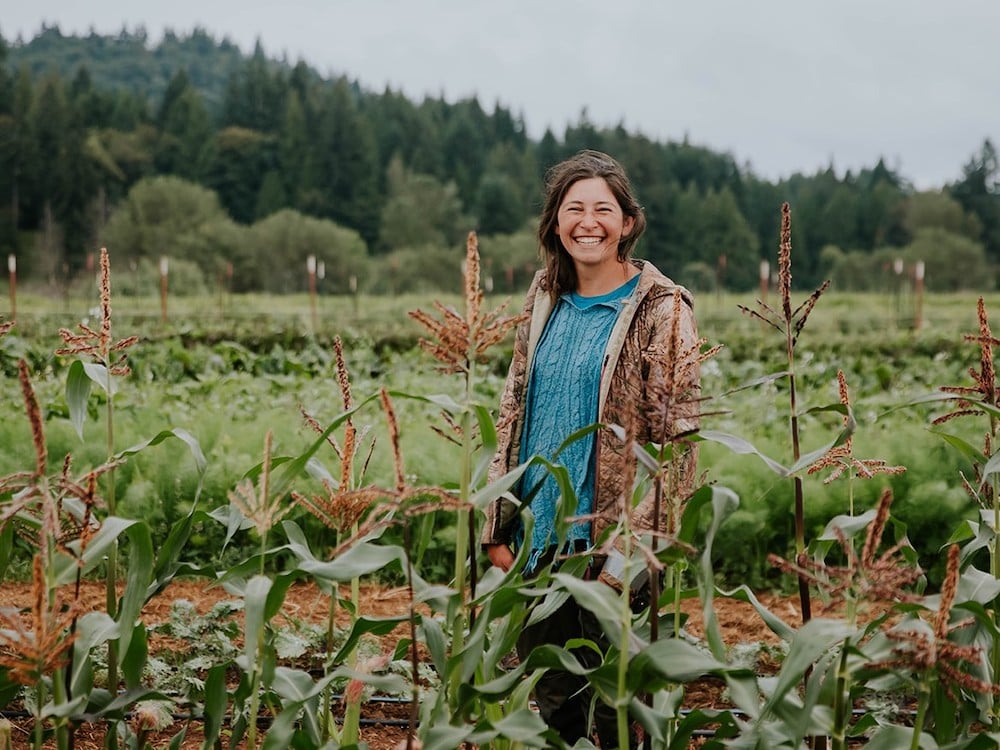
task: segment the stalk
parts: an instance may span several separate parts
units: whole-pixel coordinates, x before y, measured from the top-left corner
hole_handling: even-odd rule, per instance
[[[920,750],[920,740],[930,701],[930,688],[928,675],[923,675],[918,688],[918,704],[913,729],[910,746],[910,750]]]
[[[465,358],[464,399],[461,423],[462,447],[459,487],[459,508],[456,513],[456,540],[454,561],[455,573],[455,585],[458,597],[453,615],[452,655],[460,653],[464,647],[464,638],[467,618],[471,620],[467,612],[467,602],[465,590],[466,578],[466,567],[475,538],[475,519],[471,517],[468,505],[471,489],[472,459],[473,448],[472,433],[473,424],[471,408],[474,398],[473,384],[475,375],[476,343],[473,336],[468,337]],[[461,669],[455,669],[449,676],[449,696],[454,706],[462,681]],[[475,316],[472,291],[467,291],[466,312],[470,330]],[[476,596],[473,589],[471,596]]]
[[[629,748],[629,728],[628,703],[626,699],[627,685],[628,653],[631,630],[631,610],[629,604],[629,582],[631,578],[631,545],[630,526],[627,522],[624,537],[624,550],[625,560],[623,584],[623,590],[620,599],[621,604],[620,615],[623,627],[619,647],[620,652],[617,679],[617,686],[615,706],[617,716],[618,748]]]
[[[847,667],[847,661],[848,645],[846,640],[842,647],[841,657],[837,673],[834,703],[834,725],[832,735],[832,750],[846,750],[848,717],[850,713],[849,690],[849,675]]]
[[[1000,550],[998,550],[1000,529],[1000,499],[997,494],[1000,490],[1000,484],[995,474],[992,479],[993,493],[993,524],[994,534],[990,544],[990,556],[991,574],[995,579],[1000,578]],[[1000,678],[1000,636],[996,635],[993,638],[993,646],[991,655],[992,673],[994,683]],[[991,605],[989,611],[989,616],[995,631],[998,623],[998,614],[995,600]],[[991,724],[994,731],[1000,729],[1000,715],[995,709],[991,712],[992,718]],[[991,423],[995,424],[995,419],[991,418]]]
[[[987,314],[981,297],[978,308],[980,323],[981,371],[982,385],[986,402],[992,405],[997,404],[996,377],[993,362],[992,333],[989,329]],[[990,572],[995,579],[1000,578],[1000,521],[1000,483],[995,473],[991,477],[993,524],[994,533],[989,545],[990,563]],[[993,681],[997,681],[1000,670],[1000,636],[994,636],[990,659],[992,669]],[[987,453],[993,450],[1000,422],[994,414],[988,413],[989,431],[987,435]],[[989,608],[989,617],[994,626],[994,633],[998,620],[997,604],[993,602]],[[994,731],[1000,729],[1000,719],[995,708],[991,712],[991,724]]]
[[[358,742],[359,736],[360,715],[361,709],[361,701],[348,703],[342,726],[341,744],[348,745]],[[351,579],[351,598],[353,609],[350,616],[352,629],[357,620],[360,609],[360,578],[356,576]],[[348,657],[348,663],[352,668],[358,665],[358,656],[357,649],[352,649]],[[352,527],[352,538],[357,538],[359,531],[359,524],[356,520]]]
[[[796,385],[794,367],[794,343],[790,320],[786,328],[786,349],[788,361],[790,428],[793,452],[793,462],[797,462],[800,457],[800,447],[797,410]],[[805,554],[804,497],[802,481],[800,476],[793,476],[795,525],[795,544],[798,565],[802,565],[802,558]],[[798,581],[799,596],[803,622],[808,622],[811,618],[811,605],[808,581],[800,575]]]
[[[335,617],[337,597],[337,585],[335,582],[328,614],[326,640],[326,646],[327,652],[324,661],[324,676],[328,676],[333,655],[333,643],[335,635]],[[332,687],[328,685],[323,694],[323,722],[322,739],[324,744],[330,740],[333,721],[332,712]]]
[[[47,524],[43,524],[41,533],[45,534],[42,584],[45,588],[48,607],[50,611],[56,608],[55,562],[56,536],[58,529],[46,530]],[[53,703],[58,707],[68,702],[69,686],[69,674],[63,666],[54,670],[52,674],[52,687]],[[55,718],[55,737],[58,750],[69,750],[70,742],[68,722],[66,716]],[[43,497],[52,501],[48,479],[41,474],[38,478]],[[39,702],[39,713],[44,704]],[[72,626],[75,630],[76,622],[75,617]],[[36,726],[41,724],[41,720],[36,720]],[[77,577],[79,581],[79,571]]]
[[[991,574],[996,579],[1000,578],[1000,531],[1000,483],[995,473],[991,478],[992,495],[993,529],[994,533],[989,545]],[[990,658],[994,683],[1000,678],[1000,636],[994,635],[993,640],[993,645]],[[989,443],[991,447],[995,444],[998,428],[998,421],[994,414],[989,414]],[[994,601],[989,608],[989,616],[995,632],[998,621],[997,605]],[[991,724],[994,731],[1000,729],[1000,718],[995,707],[991,712]],[[991,393],[987,392],[987,401],[996,404],[995,390]],[[992,350],[989,353],[992,358]]]
[[[118,542],[116,538],[111,544],[108,553],[106,588],[106,604],[107,614],[113,619],[117,619],[117,588]],[[110,461],[114,453],[114,416],[111,365],[110,361],[105,362],[107,382],[106,387],[107,402],[106,409],[107,431],[106,435],[107,445],[107,454]],[[118,684],[118,650],[119,643],[117,639],[110,639],[108,643],[108,689],[117,696]],[[106,499],[109,516],[114,516],[116,512],[115,470],[113,466],[108,472]],[[117,733],[108,731],[106,746],[117,747]]]
[[[248,717],[248,724],[247,747],[253,750],[257,747],[257,718],[260,707],[260,684],[261,680],[260,669],[264,645],[264,631],[263,626],[258,634],[258,643],[257,652],[254,656],[256,662],[252,665],[251,676],[251,699]]]
[[[41,717],[41,712],[42,708],[45,704],[45,697],[44,682],[40,679],[36,685],[36,704],[34,724],[34,733],[33,746],[35,750],[42,750],[44,738],[43,725]]]
[[[405,746],[406,750],[414,750],[414,738],[419,716],[419,681],[417,642],[417,630],[412,579],[413,573],[411,551],[411,519],[406,517],[403,528],[407,570],[407,583],[409,603],[408,619],[410,631],[411,685],[411,699],[410,714],[408,718],[407,736]]]
[[[469,510],[466,505],[470,494],[472,455],[472,441],[471,437],[472,421],[471,412],[466,408],[462,417],[462,426],[463,446],[460,471],[460,506],[456,513],[456,540],[454,561],[457,598],[454,604],[455,610],[451,618],[453,623],[452,648],[452,655],[460,653],[464,647],[464,632],[466,625],[466,596],[465,592],[466,572],[466,565],[471,546]],[[449,676],[449,693],[452,703],[457,699],[458,691],[462,683],[461,669],[455,669]],[[472,403],[472,359],[466,377],[466,407]]]
[[[265,566],[267,534],[265,533],[260,534],[260,560],[259,573],[261,576],[265,575]]]

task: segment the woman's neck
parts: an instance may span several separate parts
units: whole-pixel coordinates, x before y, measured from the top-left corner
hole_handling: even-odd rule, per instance
[[[588,269],[577,268],[577,284],[576,293],[585,297],[592,297],[606,294],[616,289],[640,273],[639,269],[629,261],[624,261],[609,267],[603,268],[597,273],[587,274]]]

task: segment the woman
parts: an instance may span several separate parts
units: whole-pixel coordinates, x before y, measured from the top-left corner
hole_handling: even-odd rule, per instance
[[[686,352],[696,347],[697,335],[690,294],[659,272],[651,263],[631,260],[632,252],[647,223],[622,166],[606,154],[586,149],[549,170],[538,235],[545,267],[533,279],[524,307],[528,320],[518,328],[512,362],[501,401],[497,452],[490,473],[493,480],[536,454],[550,459],[569,435],[593,423],[622,426],[636,443],[661,442],[696,427],[697,366],[687,368],[668,394],[663,387],[670,364],[663,362],[662,351]],[[618,431],[604,427],[567,446],[555,459],[568,470],[577,498],[575,521],[562,550],[557,547],[554,525],[560,506],[559,487],[543,466],[530,466],[520,481],[520,498],[531,507],[535,522],[527,539],[518,518],[519,502],[507,495],[488,506],[481,541],[492,564],[507,572],[515,564],[514,544],[529,546],[525,575],[532,575],[561,554],[593,550],[592,568],[602,580],[621,590],[626,563],[618,548],[605,555],[599,546],[629,506],[636,469],[631,444]],[[568,745],[591,734],[588,718],[591,698],[584,679],[550,669],[536,685],[535,696],[542,716]],[[522,660],[538,644],[563,644],[581,636],[604,642],[595,618],[571,599],[558,612],[523,631],[517,646]],[[615,711],[598,701],[594,716],[602,749],[617,746]],[[666,519],[655,520],[652,494],[630,511],[632,530],[666,529]],[[690,491],[695,461],[694,451],[687,451],[678,495]],[[575,653],[586,663],[593,653],[583,648]]]

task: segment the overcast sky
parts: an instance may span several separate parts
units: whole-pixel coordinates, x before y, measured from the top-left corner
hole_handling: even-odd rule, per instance
[[[452,101],[475,94],[488,111],[498,102],[522,117],[533,139],[550,127],[561,138],[565,124],[578,122],[583,111],[595,126],[618,125],[661,141],[682,139],[728,153],[759,175],[771,179],[833,166],[839,174],[874,164],[879,156],[919,188],[938,187],[961,177],[962,169],[987,138],[1000,145],[1000,1],[992,0],[608,0],[286,0],[265,3],[252,0],[33,0],[7,3],[0,18],[0,32],[7,41],[28,40],[45,24],[58,24],[63,33],[111,33],[144,25],[154,43],[167,27],[182,35],[199,25],[219,39],[227,37],[249,52],[258,38],[268,55],[306,61],[325,75],[344,74],[368,90],[381,91],[387,84],[419,101],[426,93]]]

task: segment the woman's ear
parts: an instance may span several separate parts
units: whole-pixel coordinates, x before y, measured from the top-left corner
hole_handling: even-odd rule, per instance
[[[635,225],[635,217],[629,216],[625,216],[623,223],[622,237],[623,239],[629,237]]]

